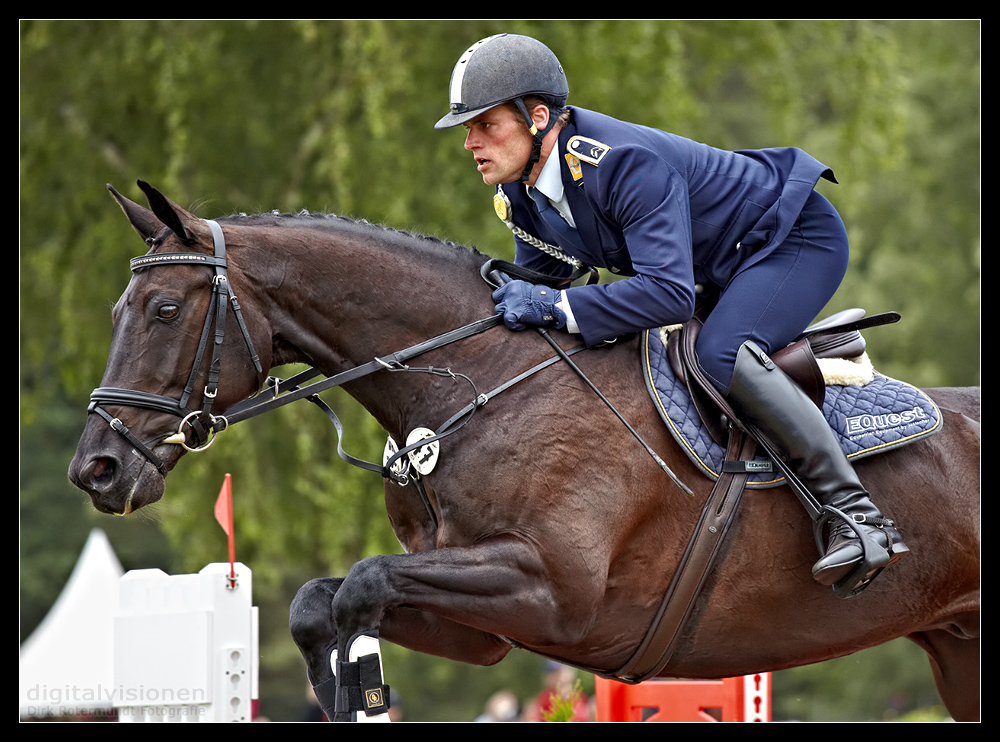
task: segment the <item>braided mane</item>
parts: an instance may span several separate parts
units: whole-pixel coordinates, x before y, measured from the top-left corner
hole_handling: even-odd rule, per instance
[[[438,237],[408,231],[341,215],[303,210],[299,212],[265,212],[254,214],[241,213],[218,219],[220,223],[251,226],[302,227],[357,237],[364,237],[395,247],[430,251],[446,259],[469,261],[476,269],[489,258],[473,246],[467,246]]]

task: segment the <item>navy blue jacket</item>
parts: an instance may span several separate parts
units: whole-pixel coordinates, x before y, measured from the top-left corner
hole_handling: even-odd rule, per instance
[[[836,182],[831,169],[801,150],[790,148],[729,152],[652,128],[623,122],[574,106],[570,124],[564,128],[550,156],[559,158],[563,184],[583,247],[560,246],[588,265],[602,267],[631,278],[609,283],[569,288],[566,293],[585,342],[590,345],[630,332],[688,321],[692,317],[696,284],[709,284],[723,288],[739,266],[760,258],[784,240],[820,177]],[[537,214],[522,184],[517,183],[501,186],[511,203],[514,224],[548,243],[561,244],[556,235]],[[516,238],[516,263],[550,274],[565,275],[567,266]]]

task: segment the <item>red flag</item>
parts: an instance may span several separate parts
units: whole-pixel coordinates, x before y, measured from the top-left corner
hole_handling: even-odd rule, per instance
[[[230,581],[235,581],[235,557],[234,538],[232,494],[231,475],[227,473],[215,505],[215,517],[228,537],[229,560],[231,567]]]
[[[231,475],[227,473],[225,476],[224,482],[216,502],[214,511],[216,519],[226,534],[232,537],[233,533],[233,517],[232,498]]]

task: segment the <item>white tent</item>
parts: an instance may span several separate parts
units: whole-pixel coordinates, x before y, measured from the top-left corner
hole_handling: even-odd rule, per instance
[[[84,713],[100,713],[111,709],[114,690],[114,621],[119,605],[119,583],[123,570],[103,530],[93,529],[66,585],[47,616],[20,648],[20,717],[60,716]]]

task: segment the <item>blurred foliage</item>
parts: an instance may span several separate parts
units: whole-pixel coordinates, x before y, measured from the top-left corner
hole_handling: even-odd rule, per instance
[[[857,653],[819,664],[782,671],[773,675],[772,701],[775,720],[793,720],[823,722],[876,721],[901,721],[907,713],[915,709],[947,718],[930,677],[930,667],[927,654],[915,644],[904,638]]]
[[[399,550],[384,515],[381,481],[338,460],[334,430],[311,405],[292,406],[232,428],[205,457],[188,457],[169,479],[165,500],[137,519],[110,522],[91,513],[64,477],[91,390],[99,383],[110,338],[110,308],[128,281],[127,260],[144,249],[103,188],[109,182],[134,199],[139,177],[204,217],[256,211],[330,211],[474,245],[496,256],[511,257],[510,235],[492,213],[490,189],[480,183],[458,131],[435,132],[433,124],[447,108],[446,87],[454,62],[472,41],[503,30],[539,37],[559,55],[570,80],[570,102],[729,149],[798,145],[833,167],[841,184],[821,187],[845,216],[854,249],[848,278],[828,309],[863,306],[871,311],[900,310],[903,322],[868,334],[870,352],[879,370],[924,386],[979,384],[980,23],[974,21],[770,20],[635,21],[353,20],[29,20],[20,22],[21,601],[23,638],[53,601],[93,523],[107,528],[125,564],[189,572],[225,557],[224,537],[211,516],[212,505],[226,471],[234,477],[238,558],[253,567],[260,603],[278,612],[263,640],[265,713],[286,718],[303,702],[305,676],[280,614],[297,585],[314,576],[341,573],[363,555]],[[522,679],[524,698],[536,691],[541,675],[535,658],[518,656],[486,671],[394,655],[392,661],[413,671],[397,682],[415,720],[446,707],[452,718],[473,717],[493,689],[487,678]],[[335,394],[330,397],[348,431],[347,450],[368,460],[380,457],[385,434],[356,404]],[[803,717],[816,713],[803,706],[788,712]],[[831,682],[854,682],[850,673]]]

